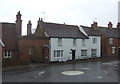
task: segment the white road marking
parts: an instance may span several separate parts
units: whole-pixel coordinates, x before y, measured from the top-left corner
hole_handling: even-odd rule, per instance
[[[100,76],[99,76],[96,78],[104,78]]]
[[[81,68],[83,69],[90,70],[90,68]]]
[[[65,71],[60,74],[67,75],[80,75],[85,73],[81,71]]]
[[[41,71],[43,72],[39,72],[39,76],[45,73],[45,71]]]

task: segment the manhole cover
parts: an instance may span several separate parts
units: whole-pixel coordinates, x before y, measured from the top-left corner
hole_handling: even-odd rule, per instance
[[[80,75],[85,73],[81,71],[65,71],[60,74],[67,75]]]

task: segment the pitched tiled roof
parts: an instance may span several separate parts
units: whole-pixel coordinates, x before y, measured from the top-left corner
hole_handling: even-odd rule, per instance
[[[96,27],[96,29],[92,27],[82,26],[81,26],[88,35],[89,36],[100,36],[101,35],[97,29]]]
[[[102,27],[97,28],[103,33],[104,33],[104,35],[108,38],[120,38],[120,29],[116,28],[112,28]]]
[[[57,37],[64,38],[83,38],[84,39],[89,37],[85,36],[82,32],[81,33],[78,26],[70,25],[63,24],[51,23],[45,22],[41,22],[41,26],[43,30],[47,33],[49,37],[55,37],[59,38]]]
[[[15,50],[18,49],[17,42],[16,31],[16,27],[15,23],[2,23],[2,40],[5,45],[5,49]]]

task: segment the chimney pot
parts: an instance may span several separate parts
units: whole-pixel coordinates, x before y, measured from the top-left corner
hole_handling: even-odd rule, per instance
[[[113,28],[113,26],[112,22],[109,22],[108,24],[108,28]]]
[[[118,22],[117,27],[118,28],[120,28],[120,22]]]

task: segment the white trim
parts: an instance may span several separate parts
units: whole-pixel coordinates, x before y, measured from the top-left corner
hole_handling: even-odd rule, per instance
[[[0,43],[4,48],[5,46],[1,39],[0,40]]]

